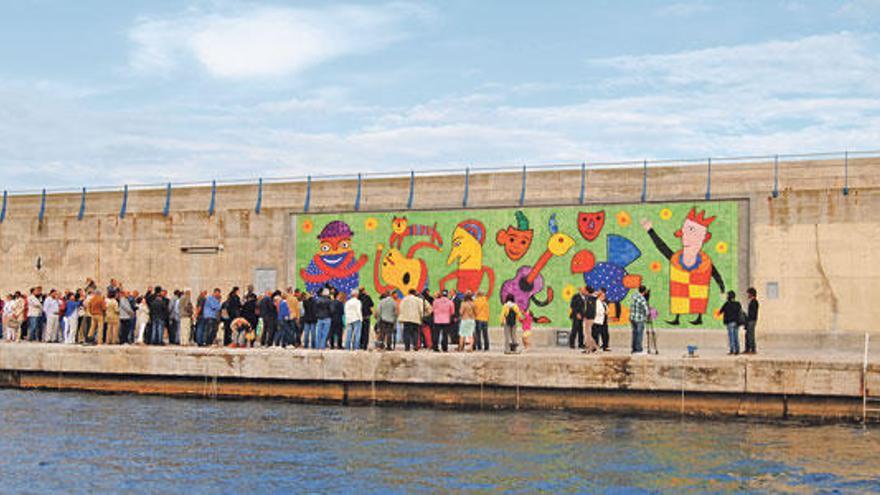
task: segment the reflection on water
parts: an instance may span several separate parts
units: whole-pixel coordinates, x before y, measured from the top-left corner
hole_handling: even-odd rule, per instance
[[[880,491],[880,428],[869,430],[848,426],[809,426],[570,415],[550,412],[462,412],[419,409],[312,406],[270,401],[215,401],[146,397],[0,390],[0,492],[59,492],[248,493],[309,491],[366,493],[464,491],[556,492],[776,492],[805,493],[833,491],[858,493]]]

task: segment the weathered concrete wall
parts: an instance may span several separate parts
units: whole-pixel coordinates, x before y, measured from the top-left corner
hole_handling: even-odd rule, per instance
[[[559,409],[684,414],[707,416],[743,416],[829,420],[861,420],[862,363],[830,360],[792,360],[761,358],[693,358],[556,355],[529,354],[512,356],[478,354],[377,353],[124,347],[95,348],[52,345],[6,345],[0,345],[0,385],[27,388],[70,389],[216,397],[280,397],[303,401],[328,401],[355,404],[425,404],[455,407]],[[880,387],[880,365],[868,367],[868,385]]]
[[[165,190],[131,190],[125,219],[118,218],[121,192],[89,193],[85,218],[78,222],[80,194],[49,195],[45,219],[39,223],[40,195],[10,196],[5,220],[0,226],[0,248],[4,269],[0,275],[0,288],[5,291],[40,285],[47,287],[76,287],[89,275],[105,284],[111,276],[124,280],[129,288],[158,283],[168,286],[202,288],[252,284],[255,268],[275,269],[279,286],[293,283],[291,216],[301,211],[305,196],[305,183],[266,183],[264,189],[262,213],[255,214],[256,185],[218,187],[215,216],[207,215],[211,192],[205,187],[178,188],[173,191],[170,217],[163,217]],[[843,160],[780,163],[780,196],[772,199],[773,163],[733,163],[712,165],[712,198],[747,200],[748,212],[742,244],[750,247],[740,252],[743,278],[739,286],[755,285],[763,295],[769,282],[778,282],[779,298],[762,300],[762,332],[826,333],[876,331],[880,313],[880,260],[872,243],[880,234],[880,224],[873,216],[880,206],[880,158],[849,159],[849,196],[843,196]],[[705,165],[650,167],[647,201],[704,199],[706,190]],[[640,199],[642,183],[641,169],[598,169],[587,172],[587,203],[634,202]],[[580,192],[580,170],[550,171],[529,171],[526,205],[575,204]],[[520,173],[471,174],[469,208],[516,205],[519,201]],[[431,176],[415,179],[415,209],[460,208],[464,176]],[[401,209],[406,207],[409,178],[365,180],[360,211]],[[352,210],[356,181],[318,181],[312,184],[311,212]],[[188,254],[181,251],[183,245],[224,246],[218,254]],[[39,256],[42,269],[34,268]]]

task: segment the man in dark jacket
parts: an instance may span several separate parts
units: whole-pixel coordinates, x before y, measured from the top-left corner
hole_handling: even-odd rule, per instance
[[[363,351],[369,349],[370,327],[370,319],[373,313],[374,302],[370,296],[362,286],[359,290],[359,298],[362,308],[362,327],[361,332],[360,347]]]
[[[582,287],[579,292],[574,295],[570,302],[570,318],[572,322],[569,338],[569,347],[574,350],[576,341],[579,349],[584,349],[584,319],[586,307],[586,287]]]
[[[147,299],[150,318],[150,324],[151,328],[149,344],[156,345],[164,345],[164,334],[166,322],[169,318],[168,305],[168,301],[163,295],[163,291],[160,286],[156,286],[152,293],[148,294]]]
[[[756,288],[751,287],[747,289],[748,305],[746,319],[745,352],[747,354],[756,354],[756,349],[755,332],[758,319],[759,307],[759,303],[757,300]]]
[[[264,295],[259,301],[258,306],[258,316],[263,319],[263,332],[261,338],[261,346],[265,347],[269,345],[273,342],[277,321],[277,309],[274,303],[271,291],[267,290]]]
[[[222,316],[224,325],[224,346],[229,346],[232,342],[232,337],[231,322],[240,316],[241,316],[241,301],[238,293],[239,291],[239,287],[233,287],[224,303],[225,309],[226,310],[225,315]]]

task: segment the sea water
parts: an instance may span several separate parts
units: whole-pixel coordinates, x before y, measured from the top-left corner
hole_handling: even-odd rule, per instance
[[[305,405],[269,400],[225,401],[136,396],[0,390],[0,493],[437,493],[443,492],[526,493],[677,493],[686,492],[855,493],[880,492],[880,427],[864,429],[853,425],[813,425],[627,417],[614,414],[587,415],[534,411],[459,411],[390,407],[352,407]]]

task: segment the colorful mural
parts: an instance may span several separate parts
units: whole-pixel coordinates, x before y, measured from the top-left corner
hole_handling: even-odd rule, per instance
[[[388,290],[405,293],[411,290],[487,291],[494,306],[510,294],[522,309],[531,313],[536,323],[567,328],[569,300],[580,286],[606,287],[614,325],[626,325],[628,297],[641,283],[652,289],[651,305],[659,311],[658,327],[723,328],[713,311],[723,304],[725,290],[736,290],[739,217],[736,201],[576,206],[467,210],[297,215],[296,267],[300,286],[312,291],[326,284],[348,291],[359,285],[374,294]]]

